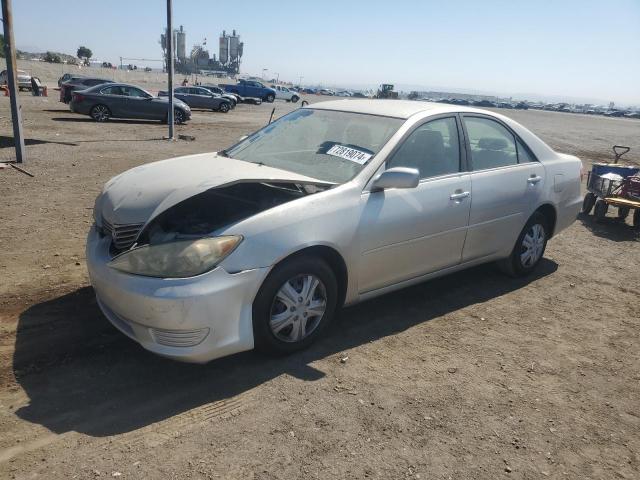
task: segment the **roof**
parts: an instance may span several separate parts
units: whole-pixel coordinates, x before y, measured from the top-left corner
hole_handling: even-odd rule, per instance
[[[308,106],[308,108],[349,112],[385,116],[406,119],[417,113],[428,111],[433,114],[452,112],[471,111],[482,112],[482,110],[464,106],[443,104],[429,102],[387,99],[343,99],[341,100],[336,100],[317,102]]]

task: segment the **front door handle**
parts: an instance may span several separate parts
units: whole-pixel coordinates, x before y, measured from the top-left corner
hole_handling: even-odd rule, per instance
[[[470,196],[470,192],[457,192],[450,195],[450,197],[451,200],[460,200],[464,198],[466,198]]]
[[[532,175],[527,181],[529,184],[534,185],[538,183],[542,180],[542,176]]]

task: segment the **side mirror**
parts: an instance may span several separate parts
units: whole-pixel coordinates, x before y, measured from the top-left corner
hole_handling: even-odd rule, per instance
[[[414,188],[418,186],[420,178],[418,169],[402,167],[395,167],[381,173],[379,176],[374,179],[371,190],[372,192],[395,188],[400,189]]]

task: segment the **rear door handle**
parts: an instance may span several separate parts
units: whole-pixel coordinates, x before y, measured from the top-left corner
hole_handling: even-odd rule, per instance
[[[470,192],[458,192],[450,195],[450,199],[453,200],[460,200],[464,198],[466,198],[470,196]]]
[[[540,176],[534,175],[529,178],[528,178],[527,182],[532,185],[534,185],[538,183],[542,180],[542,177]]]

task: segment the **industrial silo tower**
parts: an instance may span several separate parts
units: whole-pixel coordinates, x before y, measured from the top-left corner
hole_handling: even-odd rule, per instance
[[[222,65],[226,66],[229,60],[229,38],[224,30],[223,30],[222,34],[219,39],[219,61]]]
[[[175,30],[176,48],[176,56],[179,61],[184,62],[186,58],[186,33],[181,25],[179,30]]]

